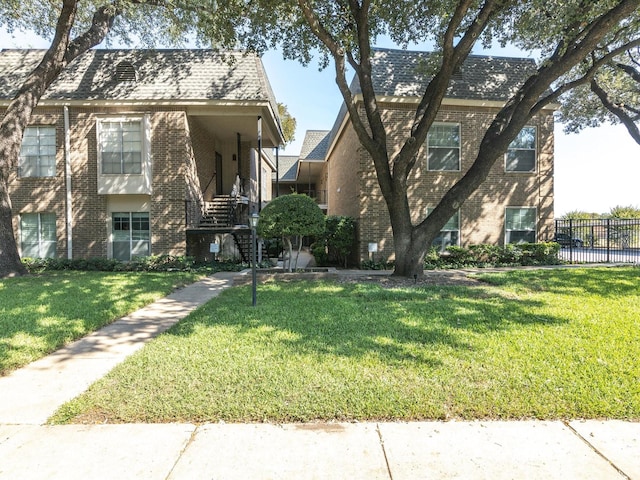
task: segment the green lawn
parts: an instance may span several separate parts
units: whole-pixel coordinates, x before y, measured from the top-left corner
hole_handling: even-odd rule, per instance
[[[599,268],[524,271],[480,275],[485,283],[478,287],[428,287],[386,290],[374,284],[345,284],[326,282],[267,283],[258,287],[258,307],[250,307],[250,287],[233,287],[155,340],[78,398],[62,407],[53,422],[283,422],[321,420],[524,418],[603,418],[640,419],[640,268]]]
[[[188,273],[124,273],[74,272],[58,272],[0,280],[0,375],[5,375],[108,323],[160,298],[180,286],[196,280],[199,275]]]

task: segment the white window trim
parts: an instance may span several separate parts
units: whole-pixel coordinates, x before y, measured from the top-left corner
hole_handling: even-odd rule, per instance
[[[56,258],[57,254],[58,247],[57,243],[58,241],[57,228],[57,215],[53,212],[48,212],[24,212],[20,214],[19,223],[19,247],[20,255],[23,256],[24,254],[22,246],[23,242],[23,231],[22,227],[23,215],[37,215],[38,250],[39,256],[35,258]],[[42,244],[43,240],[41,235],[42,229],[42,214],[49,214],[54,216],[54,228],[56,233],[56,237],[54,242],[56,247],[55,249],[56,251],[54,257],[41,257]]]
[[[97,166],[98,176],[98,194],[152,194],[152,172],[150,119],[148,114],[143,115],[139,115],[113,116],[101,116],[97,118],[96,123]],[[101,144],[102,124],[106,122],[141,122],[142,149],[141,154],[141,174],[102,174],[102,153]]]
[[[127,213],[129,216],[130,225],[133,223],[132,213],[146,213],[149,218],[149,249],[148,256],[152,255],[151,221],[151,216],[150,212],[146,211],[137,211],[131,210],[129,211],[117,211],[109,212],[108,223],[109,227],[109,235],[108,258],[112,259],[115,258],[113,250],[114,238],[114,234],[113,213]],[[133,240],[130,232],[129,237],[129,253],[130,257],[129,261],[132,261],[131,255],[133,248]]]
[[[532,149],[514,149],[508,148],[504,155],[504,172],[510,174],[520,174],[529,175],[533,173],[537,173],[538,163],[538,127],[534,125],[525,125],[522,130],[529,128],[533,128],[535,133],[534,136],[534,162],[533,169],[528,171],[512,170],[507,170],[508,153],[510,150],[527,151]]]
[[[426,165],[427,171],[432,172],[460,172],[462,165],[462,132],[461,123],[457,122],[434,122],[431,126],[452,126],[454,125],[458,127],[459,138],[458,153],[458,169],[454,170],[450,170],[430,169],[428,156],[429,154],[429,133],[427,133],[427,137],[425,140],[424,144],[426,151]]]
[[[34,125],[29,125],[25,128],[36,128],[38,129],[43,128],[52,129],[54,133],[54,175],[41,175],[39,174],[41,166],[40,160],[41,156],[39,151],[36,169],[39,173],[36,175],[22,175],[21,171],[23,164],[21,151],[19,155],[18,168],[18,178],[52,178],[56,177],[57,173],[57,153],[58,149],[57,138],[57,130],[56,125],[46,124],[32,124]],[[40,135],[37,136],[40,138]]]
[[[534,233],[534,244],[538,239],[539,217],[538,219],[538,208],[534,206],[506,206],[504,210],[503,222],[504,226],[504,238],[503,242],[505,246],[509,244],[507,241],[507,210],[512,209],[526,209],[531,210],[532,208],[535,212],[535,222],[533,231]]]

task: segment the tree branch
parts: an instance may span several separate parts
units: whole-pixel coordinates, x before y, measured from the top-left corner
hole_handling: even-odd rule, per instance
[[[628,115],[624,109],[614,104],[614,102],[609,98],[607,93],[600,87],[595,79],[592,79],[590,83],[590,89],[599,99],[605,108],[611,112],[615,116],[624,124],[633,140],[640,145],[640,130],[632,118]]]

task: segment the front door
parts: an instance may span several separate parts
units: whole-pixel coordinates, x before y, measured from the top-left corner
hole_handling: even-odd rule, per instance
[[[216,183],[216,195],[220,195],[224,193],[223,190],[223,176],[222,163],[223,165],[222,156],[220,153],[216,152],[215,155],[215,161]]]

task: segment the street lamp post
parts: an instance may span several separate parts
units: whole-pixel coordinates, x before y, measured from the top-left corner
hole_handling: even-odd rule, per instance
[[[259,215],[254,212],[249,216],[249,220],[251,229],[251,241],[252,263],[252,304],[255,308],[257,301],[257,279],[256,270],[257,266],[256,229],[259,219]]]

